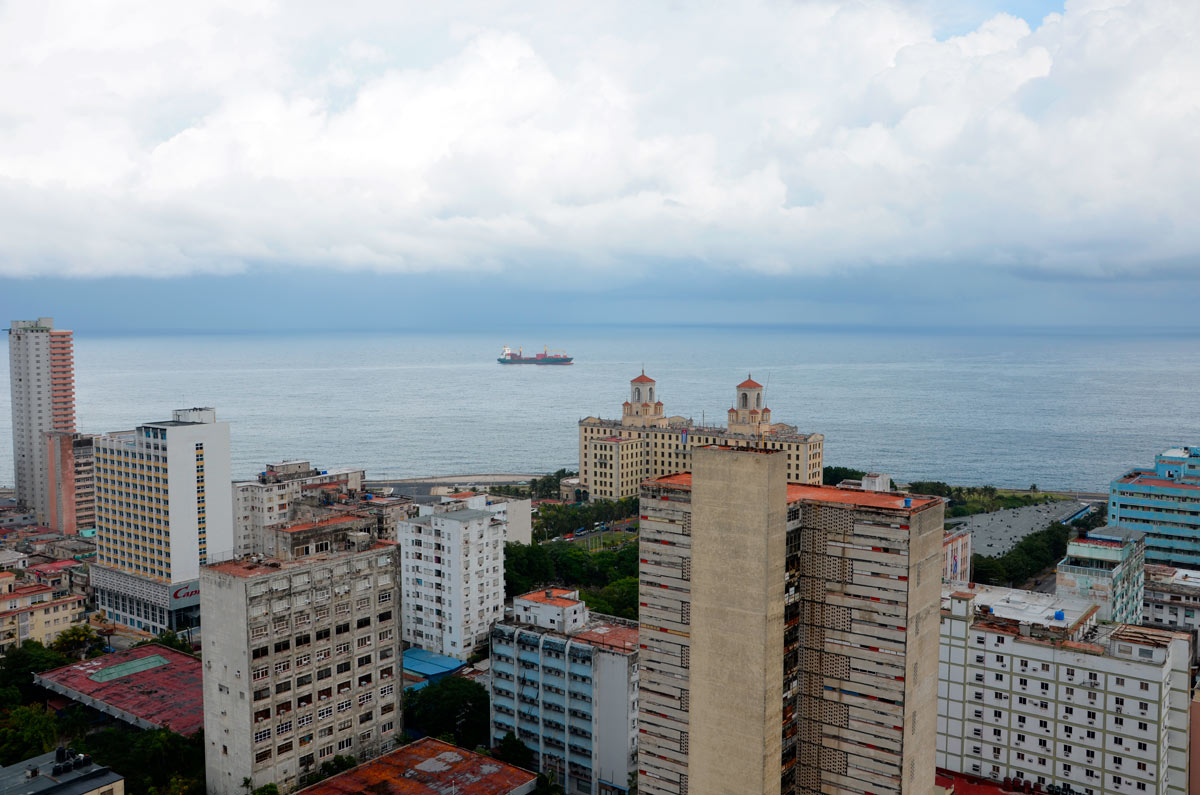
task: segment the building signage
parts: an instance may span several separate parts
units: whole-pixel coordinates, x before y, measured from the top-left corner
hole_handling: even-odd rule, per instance
[[[198,605],[200,596],[199,579],[178,583],[170,584],[170,600],[169,609],[174,610]]]

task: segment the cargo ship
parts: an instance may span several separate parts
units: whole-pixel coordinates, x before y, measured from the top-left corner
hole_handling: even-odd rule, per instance
[[[563,351],[550,352],[546,347],[543,352],[529,357],[523,356],[522,348],[514,352],[506,345],[497,361],[502,364],[564,365],[571,365],[574,357],[567,356]]]

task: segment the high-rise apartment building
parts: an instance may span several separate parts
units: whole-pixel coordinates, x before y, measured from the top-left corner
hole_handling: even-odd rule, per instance
[[[283,792],[294,790],[307,775],[338,754],[366,760],[391,749],[402,728],[400,701],[402,676],[400,616],[396,546],[362,533],[340,542],[337,549],[290,560],[253,556],[208,565],[200,573],[203,630],[206,787],[210,795],[240,795],[252,788],[275,782]]]
[[[1145,572],[1145,536],[1141,531],[1109,526],[1090,530],[1085,536],[1069,540],[1065,556],[1056,567],[1056,595],[1081,599],[1099,606],[1098,621],[1121,623],[1140,623],[1143,610],[1143,596]]]
[[[1170,448],[1157,456],[1153,469],[1133,469],[1111,483],[1107,518],[1110,524],[1143,531],[1146,535],[1146,562],[1191,568],[1200,568],[1200,446]]]
[[[301,498],[329,490],[348,492],[361,492],[365,470],[350,468],[316,469],[307,461],[294,460],[270,464],[253,480],[233,483],[235,551],[239,555],[264,552],[263,539],[268,528],[287,522],[295,515],[293,504]]]
[[[398,540],[402,552],[404,600],[404,640],[416,647],[464,660],[478,647],[488,642],[492,625],[503,617],[505,523],[493,513],[485,510],[462,509],[414,517],[397,524]]]
[[[630,399],[623,404],[621,420],[611,420],[589,417],[579,421],[579,489],[593,499],[619,499],[638,495],[641,483],[647,479],[689,470],[692,449],[709,445],[776,450],[784,453],[787,478],[792,482],[818,484],[822,483],[823,435],[798,433],[796,427],[773,422],[770,408],[765,406],[764,386],[749,378],[736,386],[734,406],[727,411],[727,426],[694,425],[689,418],[665,415],[663,402],[658,399],[656,381],[643,373],[630,382]]]
[[[98,607],[113,621],[155,633],[193,625],[199,613],[198,577],[201,565],[234,556],[229,424],[217,421],[212,407],[174,410],[172,420],[142,424],[135,430],[99,435],[94,441],[96,493],[97,556],[91,570]]]
[[[496,745],[511,731],[534,752],[536,768],[555,777],[569,795],[615,795],[626,792],[637,761],[638,629],[636,622],[589,613],[577,591],[549,587],[513,598],[513,618],[493,626],[491,637],[491,735]]]
[[[1186,632],[1191,636],[1194,660],[1200,663],[1200,571],[1183,569],[1148,563],[1145,567],[1142,614],[1140,621],[1143,625]]]
[[[1044,792],[1052,785],[1068,785],[1079,795],[1182,795],[1188,791],[1191,636],[1187,633],[1097,621],[1100,607],[1088,601],[1004,588],[959,585],[944,588],[941,624],[937,732],[937,767],[999,781],[1018,780],[1015,791],[1028,782]]]
[[[77,534],[79,529],[95,528],[94,435],[56,431],[45,433],[48,480],[48,506],[47,525],[58,532],[68,535]]]
[[[44,431],[75,431],[73,337],[72,331],[53,328],[53,318],[44,317],[34,321],[12,321],[9,333],[9,352],[13,447],[16,493],[18,501],[34,511],[39,522],[46,523],[49,512],[48,471]]]
[[[700,448],[692,452],[693,472],[658,477],[642,485],[640,514],[640,586],[639,792],[654,795],[741,792],[786,793],[896,793],[922,795],[933,790],[933,746],[928,740],[936,724],[935,660],[943,532],[943,502],[936,498],[789,483],[786,451]]]

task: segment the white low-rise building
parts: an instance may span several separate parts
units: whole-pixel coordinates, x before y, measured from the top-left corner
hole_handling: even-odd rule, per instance
[[[463,508],[421,516],[397,523],[398,541],[402,551],[404,602],[404,640],[413,646],[464,660],[478,647],[487,642],[492,625],[503,617],[505,524],[489,511]]]
[[[1085,601],[1005,588],[957,586],[943,588],[937,726],[937,766],[941,768],[997,780],[1020,779],[1042,786],[1069,784],[1082,795],[1122,795],[1128,794],[1185,795],[1188,789],[1191,638],[1184,633],[1120,624],[1098,624],[1099,606]]]

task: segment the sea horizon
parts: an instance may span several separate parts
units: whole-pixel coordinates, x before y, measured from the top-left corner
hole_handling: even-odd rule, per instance
[[[234,477],[251,477],[272,461],[301,457],[320,467],[361,466],[375,479],[500,472],[529,473],[577,467],[578,420],[587,416],[618,417],[631,379],[644,369],[657,380],[667,414],[720,424],[733,399],[733,387],[749,373],[763,382],[776,421],[825,435],[825,464],[883,471],[900,481],[936,479],[960,485],[1100,491],[1130,467],[1149,465],[1160,449],[1200,439],[1200,399],[1186,386],[1200,378],[1200,357],[1191,335],[1175,329],[1100,330],[1061,327],[963,331],[822,329],[816,324],[635,324],[514,326],[502,330],[434,331],[287,330],[213,333],[76,330],[76,428],[89,434],[117,430],[168,417],[172,408],[210,404],[231,426]],[[571,367],[501,366],[495,361],[503,344],[531,351],[548,344],[576,357]],[[4,422],[0,437],[0,486],[12,483],[11,428]],[[9,415],[8,371],[0,373],[0,412]],[[64,316],[55,325],[74,328]]]

